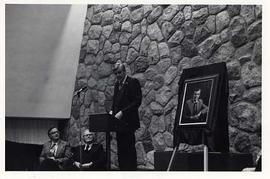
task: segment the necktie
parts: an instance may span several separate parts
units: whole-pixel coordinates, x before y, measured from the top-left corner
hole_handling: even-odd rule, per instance
[[[123,85],[122,83],[119,83],[119,90],[121,90]]]
[[[50,153],[54,156],[55,156],[56,150],[56,143],[53,143],[50,149]]]
[[[87,151],[89,147],[88,143],[87,145],[86,143],[84,150]]]
[[[198,103],[194,102],[193,109],[193,113],[194,115],[197,114],[197,104]]]

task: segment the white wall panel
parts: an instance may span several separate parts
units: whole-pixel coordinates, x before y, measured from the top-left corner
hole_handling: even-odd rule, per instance
[[[84,22],[86,14],[87,5],[58,5],[8,4],[6,8],[6,83],[5,81],[6,89],[5,116],[24,117],[38,117],[61,118],[69,118],[76,74],[82,37]]]

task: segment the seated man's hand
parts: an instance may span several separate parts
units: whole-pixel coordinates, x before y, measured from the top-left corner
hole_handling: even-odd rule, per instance
[[[81,166],[82,165],[78,162],[75,162],[73,163],[76,168],[80,168]]]
[[[245,168],[241,171],[249,172],[251,172],[255,171],[255,167],[251,167],[249,168]]]
[[[109,114],[112,115],[113,113],[112,109],[110,112],[109,110]]]
[[[122,111],[119,111],[115,116],[115,118],[120,119],[121,119],[123,115]]]
[[[84,167],[84,169],[88,168],[94,164],[91,162],[90,163],[86,163],[81,165],[83,169]]]
[[[191,119],[196,119],[194,120],[198,119],[198,116],[197,115],[194,115],[189,118]]]
[[[55,161],[55,157],[51,156],[52,157],[46,157],[49,159]]]

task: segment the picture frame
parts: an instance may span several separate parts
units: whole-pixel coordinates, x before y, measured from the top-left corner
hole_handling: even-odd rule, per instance
[[[215,74],[211,75],[192,78],[184,79],[184,87],[181,95],[182,97],[179,121],[178,125],[182,127],[188,126],[199,127],[204,127],[209,126],[212,122],[213,118],[214,106],[215,106],[217,90],[219,74]]]
[[[186,143],[190,145],[198,145],[207,143],[208,147],[213,151],[222,152],[228,152],[229,150],[228,114],[228,101],[229,93],[228,74],[227,67],[225,62],[211,64],[184,69],[178,83],[179,87],[178,94],[178,103],[175,118],[173,136],[174,147],[179,145],[181,143]],[[197,100],[201,98],[203,103],[208,107],[207,112],[204,112],[205,118],[198,120],[189,121],[184,118],[185,111],[184,108],[185,102],[190,99],[193,99],[194,91],[198,90],[200,88],[199,96]]]

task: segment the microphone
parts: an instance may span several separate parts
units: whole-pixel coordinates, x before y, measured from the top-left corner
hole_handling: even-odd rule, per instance
[[[78,95],[78,94],[88,88],[86,87],[88,86],[85,86],[81,88],[75,92],[74,96]]]
[[[87,86],[81,88],[77,91],[78,93],[85,90],[86,88],[87,90]]]

